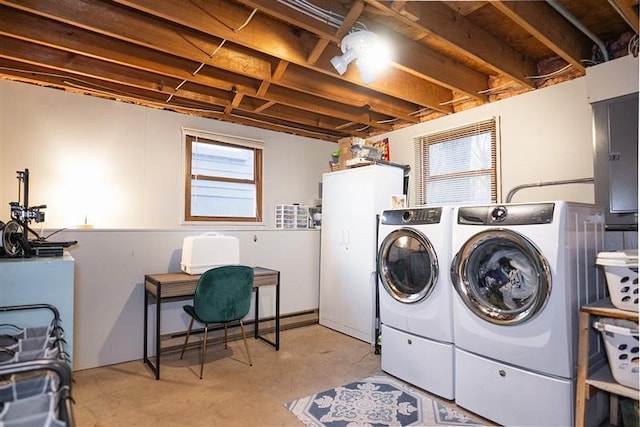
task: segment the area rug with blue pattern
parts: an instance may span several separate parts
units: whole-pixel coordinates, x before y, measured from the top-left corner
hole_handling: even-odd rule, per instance
[[[392,377],[383,374],[373,376],[345,385],[286,403],[285,407],[308,427],[332,427],[365,426],[377,427],[390,426],[461,426],[465,425],[483,426],[482,420],[429,396],[424,392]]]

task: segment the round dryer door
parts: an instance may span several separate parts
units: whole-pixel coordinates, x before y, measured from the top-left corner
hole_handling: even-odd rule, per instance
[[[543,309],[550,295],[551,289],[551,276],[549,266],[545,258],[535,246],[525,237],[508,229],[491,229],[477,234],[468,239],[454,258],[451,267],[451,278],[454,286],[464,303],[475,315],[494,324],[507,325],[522,323],[532,318]]]
[[[390,296],[402,303],[415,303],[427,297],[432,291],[436,284],[438,275],[438,260],[432,244],[423,233],[411,228],[400,228],[387,235],[380,246],[378,257],[378,271],[383,287]]]

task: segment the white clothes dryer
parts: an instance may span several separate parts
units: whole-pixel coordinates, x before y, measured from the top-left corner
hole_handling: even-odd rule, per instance
[[[427,391],[447,399],[454,399],[453,356],[453,324],[451,308],[452,289],[448,272],[451,251],[450,242],[452,207],[420,207],[405,209],[384,210],[380,217],[378,240],[379,244],[377,265],[379,280],[379,303],[382,341],[381,352],[382,370]]]
[[[557,202],[456,207],[452,228],[452,249],[451,280],[455,289],[453,303],[455,346],[455,370],[456,404],[503,425],[573,425],[575,380],[577,369],[578,314],[581,306],[604,297],[605,288],[595,266],[596,254],[603,248],[603,209],[592,205],[555,201]],[[590,352],[593,361],[604,360],[604,353],[596,344]]]

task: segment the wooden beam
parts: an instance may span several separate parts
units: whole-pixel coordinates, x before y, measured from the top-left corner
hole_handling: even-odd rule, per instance
[[[347,14],[342,24],[339,28],[335,33],[335,36],[338,40],[338,47],[342,39],[350,31],[361,15],[364,9],[365,5],[362,0],[355,0],[352,5]]]
[[[93,2],[80,9],[74,0],[62,0],[54,2],[27,0],[16,3],[12,1],[0,0],[0,4],[7,5],[0,15],[5,33],[22,34],[25,39],[50,41],[51,45],[59,46],[87,55],[109,59],[116,62],[142,64],[146,61],[154,63],[153,68],[164,62],[175,63],[185,71],[192,72],[202,63],[243,75],[262,80],[271,78],[271,62],[229,43],[222,43],[224,39],[214,38],[167,23],[162,25],[140,14],[99,2]],[[21,30],[17,26],[28,27]],[[21,13],[16,10],[21,10],[28,13]],[[45,20],[39,17],[51,18]]]
[[[586,67],[582,60],[591,58],[591,49],[593,42],[581,31],[565,19],[549,5],[544,2],[530,2],[495,0],[490,3],[513,21],[578,70],[584,74]]]
[[[172,84],[174,88],[184,80],[229,91],[235,86],[241,92],[251,94],[265,93],[273,78],[280,79],[278,83],[292,90],[289,104],[293,104],[298,97],[297,91],[301,89],[313,96],[327,96],[332,93],[343,93],[349,108],[368,104],[370,98],[376,101],[377,111],[410,111],[411,106],[403,107],[407,102],[373,94],[364,97],[360,91],[352,92],[344,82],[319,75],[320,80],[325,80],[323,88],[328,92],[317,90],[317,85],[309,85],[309,81],[319,81],[306,75],[299,80],[306,82],[300,87],[293,85],[286,86],[288,79],[281,79],[289,63],[281,60],[272,77],[270,62],[264,60],[258,68],[255,58],[246,57],[244,53],[235,50],[226,43],[210,61],[198,50],[188,49],[192,44],[185,44],[185,39],[181,37],[172,39],[171,30],[166,28],[162,33],[166,40],[174,40],[167,43],[174,54],[186,55],[197,54],[197,60],[206,60],[217,68],[207,68],[194,76],[191,72],[199,67],[198,61],[190,61],[175,55],[169,55],[141,46],[149,43],[132,44],[120,39],[110,37],[106,38],[87,30],[58,22],[45,20],[4,7],[0,16],[0,31],[20,36],[23,40],[48,40],[48,45],[64,49],[79,55],[86,55],[118,64],[131,66],[157,74],[161,73],[176,78],[170,83],[171,79],[165,79],[165,85]],[[110,36],[116,35],[113,32],[134,26],[139,23],[125,20],[121,17],[118,21],[120,24],[111,26]],[[73,18],[65,15],[73,11],[62,8],[57,11],[58,18],[68,22]],[[233,70],[236,74],[227,76],[223,79],[213,77],[221,74],[217,67]],[[82,27],[91,28],[105,24],[92,21],[82,21]],[[148,34],[153,28],[138,25],[140,34]],[[338,104],[334,104],[335,114],[339,114],[342,109]],[[262,79],[258,89],[255,79]],[[325,86],[328,81],[332,82],[332,86]],[[100,15],[100,13],[92,13],[88,16]],[[116,28],[120,25],[124,28]]]
[[[231,111],[239,106],[244,96],[242,93],[235,93],[233,99],[229,105],[225,108],[224,113],[224,114],[228,116],[231,112]]]
[[[264,116],[275,119],[281,118],[295,119],[295,123],[299,123],[309,128],[319,128],[328,131],[335,131],[337,126],[344,122],[336,118],[315,113],[292,109],[286,106],[275,103],[272,103],[268,109],[264,109],[259,113]],[[242,106],[244,111],[249,111],[252,107],[248,104]],[[359,126],[366,126],[361,123],[358,123]]]
[[[260,106],[255,108],[254,111],[258,113],[262,112],[267,109],[275,105],[276,105],[276,103],[272,101],[267,101],[269,102],[265,102]]]
[[[317,63],[318,59],[324,51],[329,44],[329,40],[324,38],[319,38],[307,58],[307,63],[311,65],[315,65]]]
[[[187,0],[166,2],[159,2],[155,0],[113,0],[120,3],[144,12],[244,46],[256,51],[280,58],[304,67],[311,67],[307,62],[306,49],[299,36],[287,25],[280,21],[261,14],[256,14],[249,24],[236,33],[231,29],[241,26],[243,21],[249,14],[246,8],[221,0],[212,0],[205,5],[201,3],[197,5]],[[398,70],[398,76],[393,80],[378,79],[369,86],[379,92],[395,97],[448,112],[452,110],[443,109],[439,104],[451,97],[450,90],[432,84],[421,79],[421,84],[414,84],[411,91],[404,90],[405,81],[413,77]],[[318,72],[325,73],[333,78],[346,80],[361,86],[360,79],[353,75],[339,76],[328,61],[320,61],[312,69]],[[328,54],[329,58],[338,53],[337,49]],[[221,19],[226,25],[220,24]]]
[[[457,90],[484,102],[489,100],[479,92],[488,89],[488,80],[486,76],[463,65],[419,43],[397,37],[394,39],[388,36],[390,44],[394,47],[395,55],[392,66],[403,72],[451,90]],[[309,22],[305,14],[292,14],[291,9],[287,10],[278,2],[271,0],[240,0],[246,7],[258,7],[262,12],[283,20],[312,32],[322,40],[326,39],[334,42],[339,46],[343,36],[354,27],[355,23],[360,20],[366,23],[367,28],[379,34],[389,34],[390,30],[362,16],[365,5],[363,1],[355,1],[347,14],[341,27],[333,34],[326,30],[326,25],[317,20],[314,26],[313,21]],[[332,56],[342,53],[333,49],[330,56],[316,57],[322,53],[316,43],[312,52],[313,63],[327,63]],[[330,2],[325,5],[333,10],[339,10],[339,2]],[[413,2],[403,3],[403,10],[414,9]],[[394,73],[395,78],[403,80],[403,73]],[[392,90],[389,95],[395,95]],[[449,98],[451,93],[446,93]],[[429,106],[434,108],[434,103]],[[441,99],[438,103],[445,101]]]
[[[281,79],[289,64],[289,62],[284,60],[280,60],[277,65],[275,70],[273,73],[272,77],[272,81],[278,81]]]
[[[260,97],[264,97],[268,90],[272,82],[265,80],[263,81],[262,81],[256,93],[256,96]]]
[[[101,36],[93,32],[67,24],[39,18],[38,17],[0,6],[0,34],[58,49],[77,55],[81,55],[172,77],[181,81],[186,79],[230,91],[233,85],[240,86],[245,93],[255,86],[255,79],[271,79],[271,64],[267,61],[260,63],[256,61],[245,61],[246,57],[241,53],[224,48],[219,51],[213,64],[223,70],[229,69],[237,74],[227,75],[228,79],[214,77],[217,73],[201,73],[194,75],[193,73],[200,65],[197,60],[205,59],[200,57],[195,61],[175,55],[171,55],[113,38]],[[244,64],[245,74],[240,74],[240,64]]]
[[[393,16],[411,28],[424,32],[453,49],[458,51],[494,70],[498,74],[503,74],[532,89],[534,86],[528,76],[534,75],[536,71],[535,64],[495,36],[473,23],[467,18],[459,14],[441,2],[435,1],[415,2],[413,13],[419,14],[418,20],[414,21],[393,10],[386,1],[374,0],[364,0],[371,6]]]
[[[635,33],[639,33],[639,21],[640,21],[638,13],[638,0],[610,0],[611,4],[614,8],[623,18],[632,29]]]
[[[161,94],[164,100],[179,97],[196,102],[207,103],[217,106],[227,107],[233,96],[230,91],[224,91],[191,83],[180,87],[179,81],[174,79],[165,80],[163,76],[156,76],[150,73],[77,55],[71,58],[63,52],[47,47],[30,44],[0,35],[0,57],[10,59],[24,64],[21,69],[27,72],[34,66],[45,63],[60,76],[66,76],[66,80],[72,85],[79,87],[85,79],[90,79],[92,89],[102,88],[103,92],[108,93],[111,89],[114,98],[125,95],[131,97],[136,90],[140,89]],[[359,121],[379,129],[388,129],[388,127],[377,123],[362,109],[339,105],[338,103],[303,94],[292,98],[285,88],[269,92],[267,99],[295,108],[341,118],[345,120]],[[119,84],[119,88],[113,88],[112,84]]]

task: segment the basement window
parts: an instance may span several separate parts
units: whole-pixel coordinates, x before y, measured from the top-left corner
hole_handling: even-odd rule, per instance
[[[185,145],[185,221],[262,222],[262,167],[263,143],[259,141],[219,134],[183,129]]]
[[[497,203],[497,147],[498,143],[497,132],[497,118],[492,119],[437,133],[416,137],[414,141],[414,149],[416,169],[416,204],[421,205],[436,205],[460,203]]]

